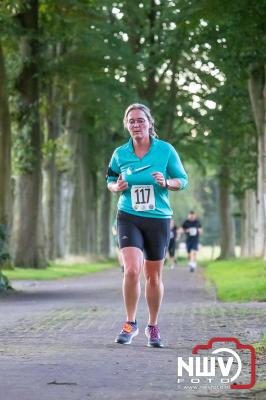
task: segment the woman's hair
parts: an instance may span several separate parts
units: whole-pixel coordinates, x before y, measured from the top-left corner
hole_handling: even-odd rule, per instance
[[[148,119],[151,125],[151,126],[149,129],[149,134],[156,137],[158,136],[156,132],[155,131],[154,125],[155,123],[154,118],[152,117],[150,109],[145,105],[140,103],[135,103],[130,105],[129,105],[125,112],[123,120],[124,126],[126,129],[127,125],[127,117],[130,111],[135,110],[133,109],[138,109],[143,111]]]

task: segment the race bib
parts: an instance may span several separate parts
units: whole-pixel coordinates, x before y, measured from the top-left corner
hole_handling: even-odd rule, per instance
[[[154,210],[155,208],[155,202],[154,189],[153,185],[133,185],[131,189],[131,198],[132,206],[135,211],[147,211]]]
[[[196,227],[193,227],[189,228],[189,235],[192,236],[196,236],[197,234],[197,228]]]

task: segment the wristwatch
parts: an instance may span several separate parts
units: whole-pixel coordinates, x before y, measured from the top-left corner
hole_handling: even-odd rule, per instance
[[[166,184],[165,188],[169,190],[176,191],[178,191],[180,189],[180,185],[179,187],[171,186],[169,185],[167,181],[169,180],[164,181],[166,182]]]

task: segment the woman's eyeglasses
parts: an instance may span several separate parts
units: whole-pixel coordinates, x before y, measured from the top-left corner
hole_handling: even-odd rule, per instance
[[[129,125],[133,125],[137,123],[138,124],[142,124],[146,123],[146,120],[141,118],[137,119],[138,120],[131,119],[128,121]]]

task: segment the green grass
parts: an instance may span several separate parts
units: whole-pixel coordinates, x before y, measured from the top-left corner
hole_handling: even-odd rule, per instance
[[[43,269],[19,268],[15,268],[11,270],[4,270],[3,273],[10,281],[15,280],[51,280],[70,277],[84,275],[93,273],[112,268],[115,266],[115,262],[106,262],[86,264],[68,264],[70,265],[62,264],[57,264],[51,263],[47,268]]]
[[[254,349],[255,347],[257,358],[258,358],[258,362],[262,364],[265,364],[266,356],[266,333],[265,333],[261,340],[253,345]],[[265,379],[261,382],[256,384],[254,388],[257,389],[262,390],[266,390],[266,381]]]
[[[217,289],[218,298],[223,301],[266,301],[266,262],[260,259],[233,259],[235,260],[217,261],[209,262],[205,270],[206,277],[214,283]]]
[[[253,345],[256,351],[257,355],[262,355],[266,356],[266,333],[265,333],[261,340]]]

